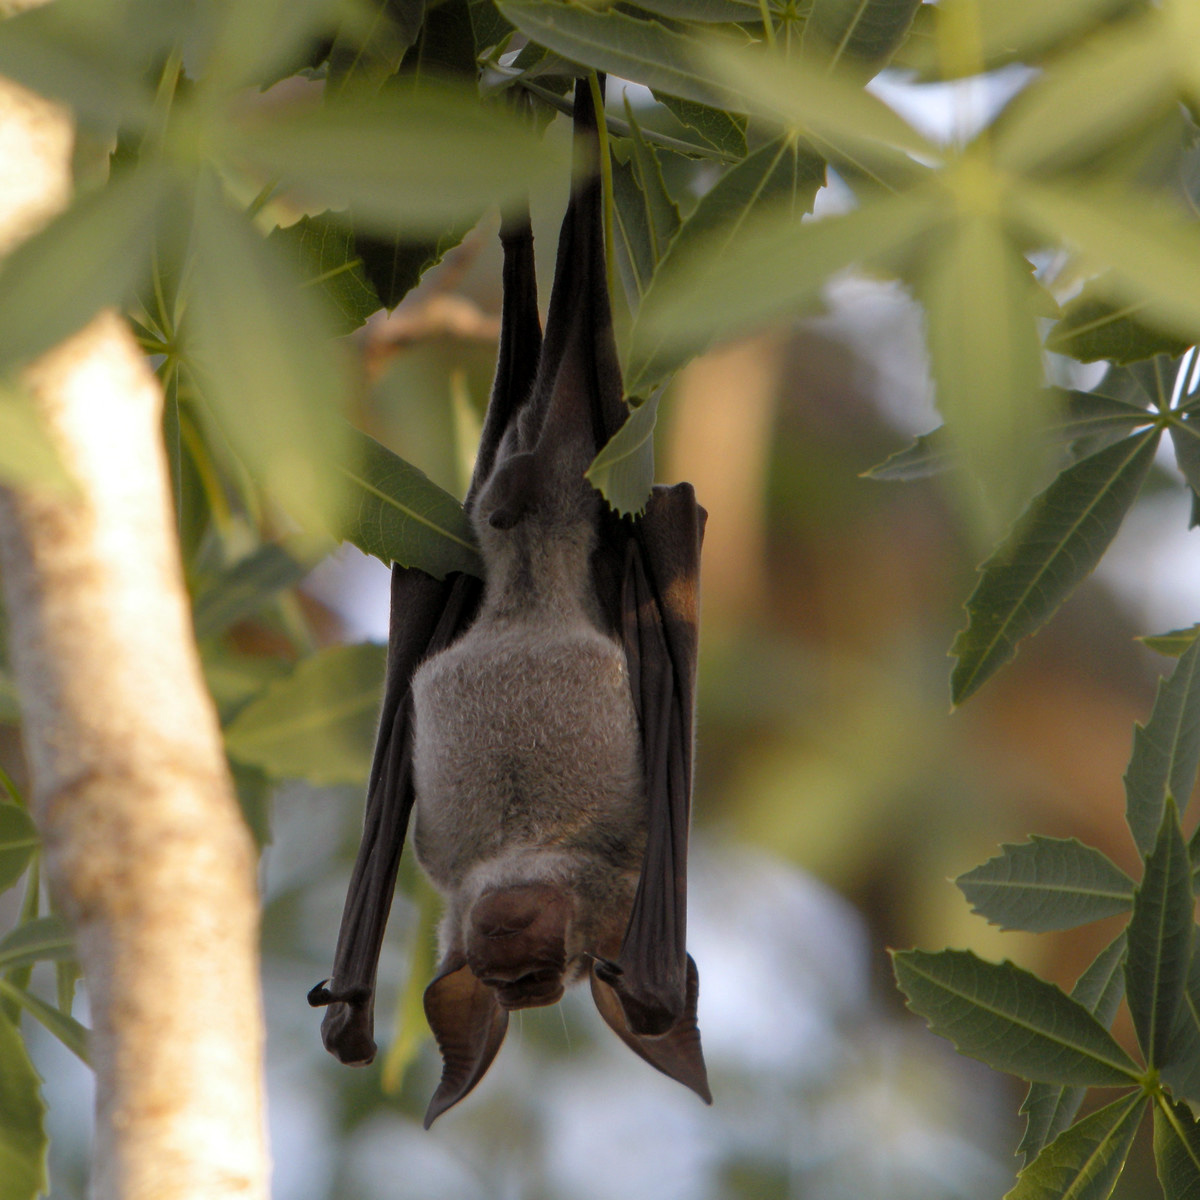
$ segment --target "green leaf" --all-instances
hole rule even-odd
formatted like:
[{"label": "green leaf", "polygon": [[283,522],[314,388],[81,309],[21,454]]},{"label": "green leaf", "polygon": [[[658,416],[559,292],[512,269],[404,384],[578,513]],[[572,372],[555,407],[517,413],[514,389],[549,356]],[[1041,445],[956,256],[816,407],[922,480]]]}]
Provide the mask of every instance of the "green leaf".
[{"label": "green leaf", "polygon": [[405,89],[376,96],[355,96],[318,109],[281,113],[244,123],[226,133],[229,152],[252,163],[286,187],[333,208],[351,206],[356,229],[440,237],[450,225],[472,225],[491,204],[513,207],[529,194],[553,186],[569,166],[558,143],[543,143],[533,131],[497,107],[483,108],[471,88],[425,83],[419,90]]},{"label": "green leaf", "polygon": [[957,878],[956,883],[976,913],[1002,929],[1044,932],[1071,928],[1130,909],[1135,883],[1103,853],[1074,839],[1057,839],[1034,835],[1028,843],[1003,845],[1001,854]]},{"label": "green leaf", "polygon": [[[636,393],[644,391],[716,339],[730,337],[756,325],[816,304],[829,277],[857,263],[870,265],[907,245],[937,223],[940,213],[920,195],[892,196],[848,213],[801,224],[805,192],[760,207],[753,197],[748,207],[713,229],[703,203],[681,228],[643,300],[632,334],[632,345],[626,369],[627,386]],[[721,296],[721,305],[712,304],[712,296]]]},{"label": "green leaf", "polygon": [[370,315],[381,307],[381,301],[365,272],[363,263],[355,245],[354,235],[342,217],[326,213],[315,217],[303,217],[291,226],[273,230],[266,241],[280,247],[291,261],[304,285],[320,293],[336,317],[331,323],[331,330],[341,334],[348,333],[361,326]]},{"label": "green leaf", "polygon": [[73,936],[63,919],[56,914],[24,922],[0,940],[0,971],[7,971],[27,966],[39,961],[62,961],[75,959],[75,948]]},{"label": "green leaf", "polygon": [[962,1053],[979,1059],[994,1068],[1034,1080],[1088,1086],[1120,1086],[1139,1081],[1139,1069],[1107,1031],[1086,1008],[1049,983],[1007,962],[998,965],[983,961],[970,952],[950,950],[934,953],[915,950],[892,953],[897,980],[912,1010],[925,1018],[934,1032],[950,1039]]},{"label": "green leaf", "polygon": [[0,1172],[5,1200],[32,1200],[48,1191],[47,1159],[48,1139],[44,1125],[46,1106],[41,1095],[41,1080],[30,1060],[18,1027],[0,1011]]},{"label": "green leaf", "polygon": [[1170,1103],[1165,1097],[1158,1100],[1154,1113],[1154,1150],[1159,1180],[1163,1188],[1164,1200],[1195,1200],[1200,1194],[1200,1126],[1193,1119],[1186,1106]]},{"label": "green leaf", "polygon": [[[1200,421],[1190,415],[1182,415],[1172,421],[1168,428],[1174,451],[1177,465],[1185,478],[1194,495],[1200,495]],[[1196,522],[1193,518],[1191,525],[1195,526]]]},{"label": "green leaf", "polygon": [[644,510],[654,479],[653,433],[661,391],[633,409],[624,423],[600,451],[586,472],[586,477],[605,497],[613,508],[622,515],[632,515]]},{"label": "green leaf", "polygon": [[0,383],[0,482],[20,487],[32,485],[49,489],[60,494],[71,494],[77,490],[77,485],[65,467],[54,444],[47,434],[30,395],[22,389]]},{"label": "green leaf", "polygon": [[1145,725],[1135,725],[1131,757],[1124,777],[1127,821],[1140,852],[1145,856],[1154,844],[1160,829],[1168,795],[1175,799],[1180,809],[1185,809],[1194,786],[1200,757],[1200,643],[1194,643],[1179,659],[1170,677],[1160,680],[1150,718]]},{"label": "green leaf", "polygon": [[461,504],[416,468],[364,434],[353,429],[351,464],[340,468],[347,481],[351,499],[337,532],[339,536],[386,563],[416,567],[438,578],[456,570],[481,576],[482,568],[470,524]]},{"label": "green leaf", "polygon": [[[1055,1138],[1072,1123],[1086,1094],[1086,1088],[1075,1086],[1070,1087],[1033,1082],[1020,1109],[1027,1118],[1027,1126],[1018,1149],[1027,1165]],[[1105,1028],[1110,1027],[1124,993],[1123,962],[1126,950],[1126,938],[1123,930],[1097,957],[1079,979],[1070,996],[1092,1013]]]},{"label": "green leaf", "polygon": [[240,620],[252,615],[281,591],[295,585],[316,565],[306,554],[298,558],[276,544],[265,544],[211,579],[198,591],[193,606],[193,619],[197,639],[202,639],[224,631]]},{"label": "green leaf", "polygon": [[1184,629],[1174,630],[1158,635],[1149,635],[1138,638],[1148,648],[1162,655],[1178,658],[1192,646],[1200,635],[1200,623]]},{"label": "green leaf", "polygon": [[1108,1200],[1121,1173],[1148,1100],[1142,1092],[1136,1091],[1098,1110],[1062,1133],[1022,1170],[1016,1186],[1006,1194],[1005,1200]]},{"label": "green leaf", "polygon": [[121,304],[133,291],[150,260],[151,234],[167,193],[165,176],[155,168],[140,168],[117,177],[105,187],[83,197],[33,237],[18,246],[0,268],[0,376],[32,360],[84,326],[102,308]]},{"label": "green leaf", "polygon": [[1038,480],[1050,408],[1044,403],[1042,353],[1032,308],[1028,264],[991,218],[964,216],[931,248],[918,292],[926,310],[927,336],[938,404],[950,435],[963,456],[966,479],[961,498],[975,510],[979,527],[989,532],[1011,520]]},{"label": "green leaf", "polygon": [[89,1065],[89,1054],[88,1047],[89,1031],[71,1016],[48,1004],[35,995],[5,979],[0,978],[0,999],[6,999],[25,1009],[54,1036],[83,1062]]},{"label": "green leaf", "polygon": [[814,0],[804,29],[803,44],[815,50],[834,65],[846,58],[881,66],[885,63],[907,34],[922,0]]},{"label": "green leaf", "polygon": [[398,5],[392,0],[361,0],[359,7],[363,27],[340,30],[330,47],[327,89],[333,95],[339,94],[347,82],[376,89],[398,70],[405,55],[418,36],[426,14],[425,0]]},{"label": "green leaf", "polygon": [[1158,14],[1152,10],[1139,17],[1103,30],[1060,57],[1007,108],[989,134],[998,166],[1019,173],[1074,164],[1111,143],[1125,131],[1147,121],[1176,101],[1176,83],[1163,61],[1171,50],[1164,37],[1166,30]]},{"label": "green leaf", "polygon": [[709,106],[665,94],[655,96],[683,125],[696,132],[707,145],[737,161],[745,158],[747,153],[745,118],[734,116]]},{"label": "green leaf", "polygon": [[1092,269],[1109,268],[1093,284],[1097,292],[1119,307],[1136,304],[1150,323],[1193,343],[1200,328],[1200,296],[1194,284],[1200,272],[1200,232],[1175,209],[1165,205],[1157,195],[1094,182],[1085,189],[1057,187],[1024,179],[1010,182],[1008,197],[1013,212],[1038,235],[1075,248],[1086,256]]},{"label": "green leaf", "polygon": [[1138,319],[1146,304],[1136,304],[1117,307],[1095,293],[1095,288],[1089,285],[1078,297],[1065,306],[1061,318],[1047,338],[1046,349],[1088,362],[1105,359],[1121,364],[1149,359],[1158,354],[1179,355],[1187,348],[1187,342],[1175,335],[1163,332]]},{"label": "green leaf", "polygon": [[1200,932],[1194,925],[1191,932],[1191,947],[1185,987],[1170,1035],[1169,1043],[1160,1070],[1161,1079],[1170,1088],[1175,1100],[1187,1103],[1193,1113],[1200,1111],[1200,955],[1196,953]]},{"label": "green leaf", "polygon": [[1034,501],[1013,532],[980,569],[981,577],[967,604],[968,626],[956,638],[951,653],[959,659],[952,676],[952,699],[957,706],[1014,656],[1018,641],[1039,629],[1080,582],[1095,568],[1136,496],[1153,460],[1158,440],[1157,430],[1148,430],[1087,457],[1062,472]]},{"label": "green leaf", "polygon": [[864,477],[882,481],[912,481],[937,475],[951,468],[957,457],[943,429],[939,428],[927,434],[920,435],[907,447],[890,455],[886,460],[865,472]]},{"label": "green leaf", "polygon": [[1146,859],[1144,877],[1135,895],[1132,914],[1127,931],[1128,951],[1125,962],[1126,996],[1140,1044],[1151,1068],[1159,1066],[1166,1060],[1169,1041],[1186,983],[1191,949],[1194,904],[1191,866],[1173,798],[1168,797],[1154,848]]},{"label": "green leaf", "polygon": [[187,349],[203,395],[228,439],[257,482],[307,529],[326,531],[345,494],[340,479],[328,462],[345,458],[349,435],[337,412],[348,388],[327,327],[313,297],[303,293],[286,265],[241,215],[229,209],[209,185],[197,197],[193,268],[194,292],[188,304]]},{"label": "green leaf", "polygon": [[138,127],[152,114],[153,93],[145,82],[145,70],[157,56],[154,41],[170,39],[174,31],[163,26],[172,22],[172,6],[159,3],[105,3],[98,0],[58,0],[6,18],[0,24],[0,73],[33,91],[68,104],[81,119],[107,126],[122,124]]},{"label": "green leaf", "polygon": [[[676,20],[704,23],[741,23],[762,21],[762,8],[758,0],[638,0],[637,7],[650,13]],[[778,13],[783,9],[780,0],[768,0],[767,6],[770,11]]]},{"label": "green leaf", "polygon": [[242,764],[261,768],[274,779],[302,778],[319,785],[364,783],[369,773],[379,711],[386,654],[385,646],[365,644],[327,648],[302,661],[288,678],[268,686],[261,696],[242,709],[225,731],[226,751]]},{"label": "green leaf", "polygon": [[32,819],[24,808],[12,803],[0,802],[0,890],[7,889],[21,877],[40,845],[40,840]]}]

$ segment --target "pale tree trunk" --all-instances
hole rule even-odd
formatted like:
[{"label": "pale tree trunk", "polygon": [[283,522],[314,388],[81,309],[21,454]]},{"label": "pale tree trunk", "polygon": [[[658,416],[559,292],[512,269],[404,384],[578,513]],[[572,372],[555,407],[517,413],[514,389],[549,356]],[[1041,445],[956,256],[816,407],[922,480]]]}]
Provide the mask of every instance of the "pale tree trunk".
[{"label": "pale tree trunk", "polygon": [[[262,1087],[262,1031],[254,850],[231,787],[212,704],[203,685],[183,583],[161,436],[161,392],[125,325],[109,312],[38,362],[25,374],[46,427],[79,488],[73,497],[32,488],[0,493],[0,556],[14,665],[22,700],[24,737],[33,777],[33,811],[45,843],[45,866],[52,893],[74,927],[91,1006],[98,1111],[92,1189],[97,1200],[210,1200],[268,1194]],[[44,222],[69,196],[70,125],[63,112],[0,79],[0,255]]]}]

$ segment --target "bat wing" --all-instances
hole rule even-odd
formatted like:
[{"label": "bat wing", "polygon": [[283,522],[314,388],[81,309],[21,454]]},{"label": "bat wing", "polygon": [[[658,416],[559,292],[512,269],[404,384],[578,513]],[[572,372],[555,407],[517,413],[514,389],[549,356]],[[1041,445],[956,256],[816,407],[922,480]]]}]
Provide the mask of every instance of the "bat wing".
[{"label": "bat wing", "polygon": [[[473,622],[484,588],[479,578],[455,573],[440,581],[417,569],[392,566],[389,644],[384,700],[368,787],[363,833],[343,911],[331,979],[309,991],[308,1000],[313,1007],[328,1005],[321,1029],[324,1046],[342,1062],[352,1065],[368,1064],[374,1058],[373,1011],[377,967],[413,801],[411,677],[423,660],[452,643]],[[504,295],[497,371],[467,503],[490,471],[503,435],[532,388],[541,348],[531,228],[527,212],[501,228],[504,251]]]},{"label": "bat wing", "polygon": [[698,634],[699,562],[706,513],[698,504],[690,484],[682,483],[670,488],[655,487],[646,511],[628,537],[620,589],[624,648],[641,728],[648,822],[645,858],[627,929],[616,962],[597,960],[592,969],[592,989],[600,1012],[613,1030],[643,1058],[711,1103],[696,1018],[699,974],[686,950],[687,845],[691,802],[694,697]]}]

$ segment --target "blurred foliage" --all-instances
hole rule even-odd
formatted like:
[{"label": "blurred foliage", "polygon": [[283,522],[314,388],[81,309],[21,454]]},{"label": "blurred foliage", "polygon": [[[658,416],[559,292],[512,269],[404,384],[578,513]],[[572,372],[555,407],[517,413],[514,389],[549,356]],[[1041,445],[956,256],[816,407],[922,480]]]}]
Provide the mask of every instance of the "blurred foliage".
[{"label": "blurred foliage", "polygon": [[[633,413],[589,475],[622,512],[644,503],[656,440],[710,508],[697,812],[704,824],[763,844],[835,881],[865,909],[877,939],[978,938],[947,910],[937,883],[949,873],[1035,970],[962,952],[897,956],[908,1001],[966,1052],[1031,1080],[1018,1198],[1111,1194],[1149,1104],[1159,1179],[1168,1198],[1200,1188],[1194,1106],[1200,1058],[1187,810],[1200,750],[1194,628],[1145,641],[1178,659],[1134,745],[1125,779],[1130,843],[1112,819],[1119,733],[1149,700],[1145,666],[1086,581],[1140,501],[1169,488],[1200,496],[1197,371],[1200,169],[1198,0],[811,0],[650,0],[614,6],[539,0],[57,0],[0,22],[0,72],[72,107],[83,145],[111,150],[107,180],[83,172],[72,205],[0,267],[0,479],[18,486],[72,487],[17,382],[19,369],[110,304],[124,306],[165,387],[165,434],[198,639],[249,821],[269,841],[271,792],[364,777],[383,651],[339,646],[339,617],[296,586],[336,539],[435,574],[479,568],[459,495],[474,399],[484,395],[497,252],[471,231],[483,214],[532,201],[538,234],[549,244],[570,161],[558,114],[578,70],[602,70],[642,88],[610,91],[611,213],[619,331]],[[82,1055],[68,947],[46,917],[19,781],[2,777],[0,884],[27,883],[0,953],[0,1175],[15,1198],[40,1188],[47,1146],[33,1070],[15,1024],[22,1008]],[[941,427],[898,450],[836,339],[811,333],[848,279],[916,300]],[[353,833],[328,820],[304,877],[283,875],[267,907],[268,960],[298,997],[325,966],[336,919],[329,848]],[[773,1141],[738,1131],[732,1114],[706,1174],[730,1195],[866,1195],[853,1154],[837,1161],[848,1186],[788,1146],[794,1122]],[[500,1085],[508,1123],[483,1115],[473,1133],[494,1171],[552,1127],[525,1087]],[[953,703],[971,698],[1061,609],[1053,628],[947,728],[937,654],[966,592],[966,625],[954,640]],[[363,1145],[381,1103],[373,1076],[338,1085],[345,1144]],[[407,1023],[391,1063],[399,1111],[410,1115],[428,1070]],[[933,1182],[891,1151],[885,1195],[968,1195]],[[954,118],[946,137],[883,103],[899,87]],[[961,875],[969,856],[1030,821],[1050,830]],[[809,1120],[809,1094],[837,1103],[837,1088],[810,1075],[776,1109]],[[551,1063],[564,1054],[562,1031],[530,1017],[529,1044]],[[798,316],[816,318],[798,340],[779,333],[692,358],[764,324],[791,330]],[[57,1006],[29,990],[32,964],[47,960],[58,972]],[[1091,1085],[1137,1089],[1073,1123]],[[357,1195],[347,1155],[330,1174],[328,1194]],[[0,661],[0,721],[18,719],[11,676]],[[842,1044],[833,1057],[866,1088],[876,1076]],[[1097,922],[1046,950],[1023,935]],[[1068,360],[1111,365],[1088,390]],[[766,1085],[725,1069],[730,1096]],[[407,910],[394,919],[412,941],[428,926]],[[586,1045],[590,1035],[573,1012],[565,1033]],[[1183,485],[1162,467],[1165,434]],[[970,1194],[996,1194],[998,1167]],[[965,565],[985,550],[974,591]]]}]

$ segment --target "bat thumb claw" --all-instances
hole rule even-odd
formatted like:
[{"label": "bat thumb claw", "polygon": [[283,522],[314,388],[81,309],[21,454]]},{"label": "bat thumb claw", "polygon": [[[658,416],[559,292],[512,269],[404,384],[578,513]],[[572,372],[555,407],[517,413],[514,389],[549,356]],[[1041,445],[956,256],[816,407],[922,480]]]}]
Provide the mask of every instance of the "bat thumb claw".
[{"label": "bat thumb claw", "polygon": [[315,1008],[326,1006],[334,1001],[333,993],[328,988],[329,979],[325,979],[309,990],[306,997],[308,1005]]}]

